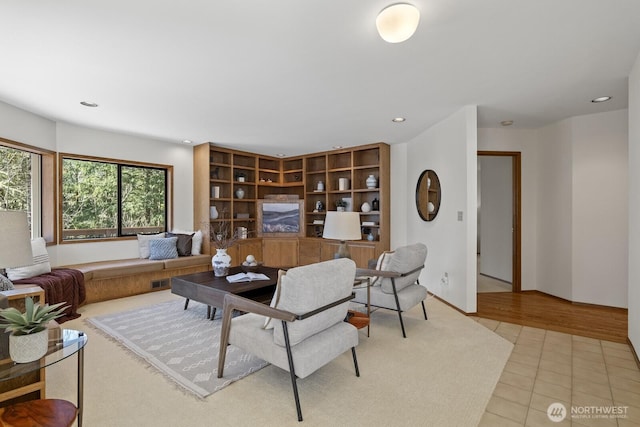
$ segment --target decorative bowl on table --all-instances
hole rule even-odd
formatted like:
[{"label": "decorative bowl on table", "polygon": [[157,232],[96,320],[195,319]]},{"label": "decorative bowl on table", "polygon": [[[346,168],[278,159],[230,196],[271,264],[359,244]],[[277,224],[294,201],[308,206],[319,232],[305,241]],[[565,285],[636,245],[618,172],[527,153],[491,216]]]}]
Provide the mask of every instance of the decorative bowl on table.
[{"label": "decorative bowl on table", "polygon": [[243,263],[240,265],[242,271],[246,273],[251,272],[257,272],[260,268],[262,265],[262,263],[247,264]]}]

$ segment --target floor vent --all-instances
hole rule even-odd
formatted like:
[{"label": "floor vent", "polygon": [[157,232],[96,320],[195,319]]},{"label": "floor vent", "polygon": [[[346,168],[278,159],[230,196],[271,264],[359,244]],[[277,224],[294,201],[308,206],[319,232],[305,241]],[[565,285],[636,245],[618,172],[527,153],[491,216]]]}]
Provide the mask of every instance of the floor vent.
[{"label": "floor vent", "polygon": [[166,278],[168,279],[164,279],[151,281],[151,287],[152,289],[156,289],[160,288],[167,287],[170,285],[170,279]]}]

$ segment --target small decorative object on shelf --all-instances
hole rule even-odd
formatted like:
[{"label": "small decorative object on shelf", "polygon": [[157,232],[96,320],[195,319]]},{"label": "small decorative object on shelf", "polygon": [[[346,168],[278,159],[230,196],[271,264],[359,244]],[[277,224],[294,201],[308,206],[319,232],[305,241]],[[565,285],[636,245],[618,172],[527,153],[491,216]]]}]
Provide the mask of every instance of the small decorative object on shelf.
[{"label": "small decorative object on shelf", "polygon": [[347,178],[339,178],[338,182],[339,186],[339,191],[344,191],[349,190],[349,179]]},{"label": "small decorative object on shelf", "polygon": [[211,197],[214,198],[220,198],[220,186],[215,186],[211,187]]},{"label": "small decorative object on shelf", "polygon": [[324,191],[325,187],[324,186],[324,182],[322,181],[318,181],[317,186],[317,191],[319,192]]},{"label": "small decorative object on shelf", "polygon": [[322,201],[318,200],[315,205],[315,212],[322,212],[324,209],[324,205]]},{"label": "small decorative object on shelf", "polygon": [[237,190],[236,188],[235,194],[238,199],[243,199],[245,195],[245,192],[243,188],[238,188]]},{"label": "small decorative object on shelf", "polygon": [[376,239],[375,238],[372,232],[369,232],[368,236],[367,234],[367,239],[368,241],[372,241]]},{"label": "small decorative object on shelf", "polygon": [[372,210],[371,206],[368,202],[364,202],[361,206],[361,210],[363,213],[367,213],[371,211]]},{"label": "small decorative object on shelf", "polygon": [[374,175],[369,175],[367,179],[366,180],[366,185],[368,189],[375,189],[377,186],[377,180]]},{"label": "small decorative object on shelf", "polygon": [[246,174],[242,172],[240,172],[236,174],[236,180],[239,182],[245,182],[246,178]]},{"label": "small decorative object on shelf", "polygon": [[379,202],[377,198],[374,198],[374,199],[371,204],[371,207],[373,211],[379,211]]},{"label": "small decorative object on shelf", "polygon": [[48,340],[49,336],[47,326],[48,322],[62,316],[64,312],[69,306],[62,307],[66,302],[59,303],[53,305],[34,303],[31,297],[25,298],[25,312],[22,313],[13,307],[7,308],[0,310],[0,327],[11,333],[9,337],[9,351],[11,359],[17,363],[28,363],[39,359],[46,354],[48,347]]},{"label": "small decorative object on shelf", "polygon": [[211,206],[210,207],[210,219],[214,219],[214,220],[218,218],[219,216],[219,214],[215,205]]},{"label": "small decorative object on shelf", "polygon": [[342,199],[338,199],[336,202],[337,211],[341,212],[345,211],[346,207],[347,207],[347,203],[346,201]]}]

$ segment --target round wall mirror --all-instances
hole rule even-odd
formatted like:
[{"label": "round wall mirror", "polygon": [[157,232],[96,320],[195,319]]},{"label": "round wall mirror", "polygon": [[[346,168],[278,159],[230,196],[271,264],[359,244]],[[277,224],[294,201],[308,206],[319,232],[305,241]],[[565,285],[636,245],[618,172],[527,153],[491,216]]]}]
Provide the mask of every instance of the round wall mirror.
[{"label": "round wall mirror", "polygon": [[441,190],[439,178],[433,170],[424,170],[418,179],[416,187],[415,197],[417,212],[424,221],[431,221],[436,217],[439,210],[441,198]]}]

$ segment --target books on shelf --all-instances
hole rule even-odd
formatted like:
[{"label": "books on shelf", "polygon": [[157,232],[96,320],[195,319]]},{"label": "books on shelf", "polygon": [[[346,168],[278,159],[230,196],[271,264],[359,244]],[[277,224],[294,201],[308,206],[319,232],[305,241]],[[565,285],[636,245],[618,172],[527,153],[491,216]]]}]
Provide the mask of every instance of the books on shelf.
[{"label": "books on shelf", "polygon": [[373,226],[377,225],[376,222],[372,221],[364,221],[360,224],[363,226]]},{"label": "books on shelf", "polygon": [[317,220],[317,219],[313,221],[313,225],[322,225],[324,224],[324,220]]},{"label": "books on shelf", "polygon": [[227,276],[227,281],[231,283],[248,282],[258,280],[269,280],[269,277],[264,274],[260,273],[251,272],[245,273],[242,272],[234,275]]}]

